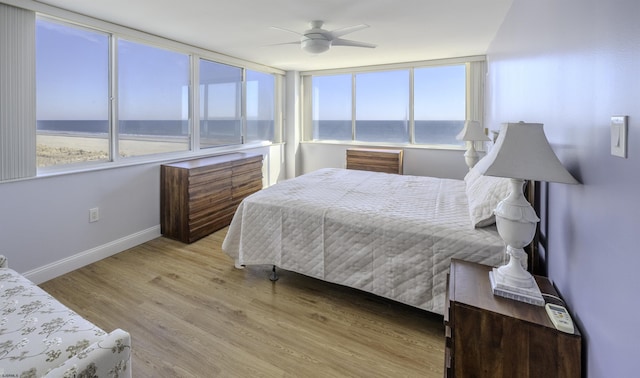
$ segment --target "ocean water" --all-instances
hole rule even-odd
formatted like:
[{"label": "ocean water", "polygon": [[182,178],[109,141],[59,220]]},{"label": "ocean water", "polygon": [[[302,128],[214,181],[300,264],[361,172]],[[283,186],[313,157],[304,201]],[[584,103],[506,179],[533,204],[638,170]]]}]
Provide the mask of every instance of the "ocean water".
[{"label": "ocean water", "polygon": [[[119,133],[133,137],[138,136],[147,138],[188,137],[189,133],[189,122],[185,120],[125,120],[119,122]],[[356,121],[356,141],[375,142],[406,143],[410,142],[410,133],[408,121]],[[463,129],[464,121],[415,121],[415,139],[418,144],[437,144],[462,145],[455,137]],[[103,136],[109,132],[108,120],[37,120],[37,130],[50,133],[75,134],[84,136],[94,134]],[[211,142],[218,140],[223,143],[241,143],[240,126],[240,120],[206,120],[200,122],[200,137]],[[313,127],[313,140],[329,140],[350,141],[352,137],[351,120],[332,120],[330,121],[315,121]],[[247,140],[274,140],[273,121],[249,120],[247,124]]]},{"label": "ocean water", "polygon": [[[121,120],[118,125],[119,133],[130,136],[138,136],[147,138],[156,136],[160,138],[173,137],[189,137],[189,121],[185,120]],[[58,133],[68,135],[106,135],[109,130],[108,120],[37,120],[37,130],[50,133]],[[200,138],[212,139],[219,138],[226,141],[241,141],[239,120],[205,120],[200,122]],[[247,124],[247,140],[273,140],[273,121],[249,120]]]},{"label": "ocean water", "polygon": [[[355,137],[356,141],[377,142],[408,143],[410,140],[409,122],[405,121],[356,121]],[[421,144],[438,144],[461,145],[461,142],[454,138],[462,129],[464,125],[464,120],[457,121],[443,120],[437,120],[435,121],[415,121],[415,142]],[[333,120],[329,121],[314,121],[313,140],[352,140],[352,128],[350,120],[344,120],[340,121]]]}]

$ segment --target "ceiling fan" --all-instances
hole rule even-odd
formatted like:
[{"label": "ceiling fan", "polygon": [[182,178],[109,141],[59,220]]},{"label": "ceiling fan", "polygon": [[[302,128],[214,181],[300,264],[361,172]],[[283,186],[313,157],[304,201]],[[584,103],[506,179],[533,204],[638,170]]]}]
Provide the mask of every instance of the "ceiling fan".
[{"label": "ceiling fan", "polygon": [[309,29],[301,33],[286,29],[277,27],[271,28],[295,34],[301,37],[300,41],[283,43],[277,45],[290,44],[300,44],[303,51],[313,54],[319,54],[328,51],[331,46],[347,46],[354,47],[375,48],[377,45],[356,41],[343,39],[339,37],[369,27],[369,25],[364,24],[341,28],[330,31],[322,29],[323,21],[316,20],[309,23]]}]

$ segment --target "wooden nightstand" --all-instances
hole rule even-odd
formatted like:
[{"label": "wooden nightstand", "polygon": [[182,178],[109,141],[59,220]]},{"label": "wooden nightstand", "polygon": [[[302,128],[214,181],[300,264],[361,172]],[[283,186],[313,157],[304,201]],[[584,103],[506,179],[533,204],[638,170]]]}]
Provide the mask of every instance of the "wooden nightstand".
[{"label": "wooden nightstand", "polygon": [[[452,259],[447,287],[447,295],[444,319],[446,340],[445,349],[445,377],[569,377],[581,377],[581,337],[577,327],[573,335],[556,330],[549,319],[544,307],[536,306],[493,295],[489,280],[489,266]],[[542,292],[559,297],[552,284],[544,277],[534,276]]]}]

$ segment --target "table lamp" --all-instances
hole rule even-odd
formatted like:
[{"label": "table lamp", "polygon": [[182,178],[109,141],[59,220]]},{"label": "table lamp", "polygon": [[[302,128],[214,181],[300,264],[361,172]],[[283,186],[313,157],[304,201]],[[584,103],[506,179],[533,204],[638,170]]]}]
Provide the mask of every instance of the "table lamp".
[{"label": "table lamp", "polygon": [[475,148],[475,141],[489,141],[490,139],[486,134],[478,121],[466,120],[463,129],[456,137],[457,140],[464,140],[467,144],[467,149],[464,155],[465,161],[469,168],[470,171],[479,160],[479,156]]},{"label": "table lamp", "polygon": [[484,175],[510,178],[510,192],[506,199],[502,200],[495,209],[497,231],[507,246],[506,253],[510,256],[507,264],[493,270],[489,273],[493,294],[520,301],[542,306],[545,302],[532,275],[524,269],[521,260],[526,262],[526,255],[523,248],[533,240],[539,219],[530,203],[524,198],[523,187],[526,180],[579,184],[576,180],[562,165],[549,144],[543,129],[543,124],[518,122],[503,124],[495,144],[489,153],[474,168]]}]

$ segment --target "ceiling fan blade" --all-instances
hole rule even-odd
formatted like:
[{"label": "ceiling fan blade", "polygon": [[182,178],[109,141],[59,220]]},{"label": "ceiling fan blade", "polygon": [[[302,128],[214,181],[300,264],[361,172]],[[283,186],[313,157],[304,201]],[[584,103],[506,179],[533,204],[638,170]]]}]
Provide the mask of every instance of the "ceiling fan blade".
[{"label": "ceiling fan blade", "polygon": [[362,24],[361,25],[357,25],[348,27],[341,28],[331,31],[332,37],[337,38],[356,31],[370,27],[368,26],[370,25]]},{"label": "ceiling fan blade", "polygon": [[377,47],[377,45],[368,43],[349,40],[337,38],[332,41],[332,46],[347,46],[356,47],[373,48]]},{"label": "ceiling fan blade", "polygon": [[279,43],[264,45],[267,46],[271,46],[288,45],[299,45],[302,43],[299,41],[295,41],[293,42],[289,42]]},{"label": "ceiling fan blade", "polygon": [[283,28],[272,26],[269,28],[282,31],[294,34],[298,36],[302,36],[304,35],[300,33],[295,31]]}]

